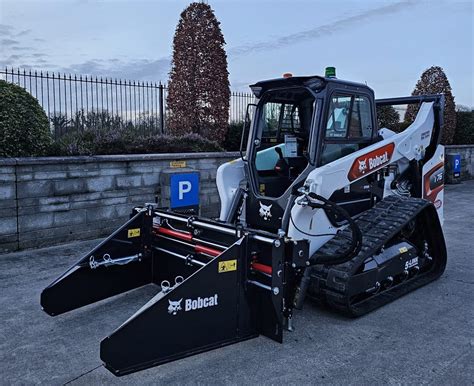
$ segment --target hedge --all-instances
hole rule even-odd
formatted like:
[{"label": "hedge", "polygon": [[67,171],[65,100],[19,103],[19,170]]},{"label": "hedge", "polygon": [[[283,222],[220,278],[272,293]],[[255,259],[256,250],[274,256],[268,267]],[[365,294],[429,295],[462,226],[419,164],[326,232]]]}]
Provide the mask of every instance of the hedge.
[{"label": "hedge", "polygon": [[50,149],[49,155],[54,156],[95,155],[130,154],[159,153],[202,152],[219,152],[224,150],[216,142],[203,138],[196,134],[192,134],[181,136],[155,135],[143,136],[130,133],[123,133],[116,135],[95,130],[87,130],[67,134],[58,139]]},{"label": "hedge", "polygon": [[41,156],[47,154],[50,148],[52,141],[48,119],[44,111],[36,99],[20,86],[0,80],[0,157]]}]

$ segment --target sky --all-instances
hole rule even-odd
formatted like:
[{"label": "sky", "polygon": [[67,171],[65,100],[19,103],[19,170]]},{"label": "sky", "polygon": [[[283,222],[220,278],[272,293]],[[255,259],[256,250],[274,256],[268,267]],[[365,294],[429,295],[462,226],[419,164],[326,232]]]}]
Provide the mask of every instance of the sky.
[{"label": "sky", "polygon": [[[474,2],[450,0],[343,0],[322,1],[296,0],[251,1],[247,0],[208,0],[220,22],[226,43],[231,86],[233,90],[248,91],[248,85],[260,80],[279,77],[288,71],[296,75],[322,75],[326,66],[336,66],[338,78],[366,83],[375,90],[377,98],[410,95],[423,70],[435,64],[444,68],[451,85],[456,104],[474,107],[474,82],[473,77],[474,57],[473,38]],[[159,81],[167,82],[172,52],[173,35],[181,12],[190,1],[130,0],[126,1],[62,0],[0,0],[0,67],[15,67],[136,80]]]}]

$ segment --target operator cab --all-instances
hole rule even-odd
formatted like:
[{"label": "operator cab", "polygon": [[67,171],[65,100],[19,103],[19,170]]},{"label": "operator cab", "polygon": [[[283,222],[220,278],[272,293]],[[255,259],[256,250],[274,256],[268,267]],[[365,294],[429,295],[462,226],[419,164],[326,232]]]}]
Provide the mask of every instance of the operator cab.
[{"label": "operator cab", "polygon": [[308,147],[315,99],[305,88],[296,88],[290,90],[276,91],[266,94],[260,105],[257,128],[258,128],[258,138],[256,146],[258,150],[254,155],[258,192],[264,196],[277,197],[281,196],[306,167],[308,163]]},{"label": "operator cab", "polygon": [[[339,159],[370,145],[378,140],[376,128],[374,93],[367,85],[340,80],[332,76],[311,76],[309,77],[292,77],[263,81],[250,86],[258,101],[247,145],[246,160],[246,171],[249,183],[246,220],[249,225],[271,231],[280,230],[284,221],[285,211],[297,189],[302,186],[309,173],[314,169]],[[346,208],[352,216],[371,207],[375,201],[375,184],[364,177],[340,191],[336,191],[330,199]]]}]

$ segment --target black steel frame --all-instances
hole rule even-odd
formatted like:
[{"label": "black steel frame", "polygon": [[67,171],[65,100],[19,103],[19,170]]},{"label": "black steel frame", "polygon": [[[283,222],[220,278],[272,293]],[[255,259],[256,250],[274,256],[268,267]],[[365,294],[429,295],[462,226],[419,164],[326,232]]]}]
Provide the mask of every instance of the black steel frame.
[{"label": "black steel frame", "polygon": [[[295,284],[295,267],[301,268],[308,257],[307,242],[287,242],[284,237],[264,232],[168,212],[155,210],[150,206],[145,208],[135,208],[129,221],[82,258],[41,293],[41,305],[45,312],[54,316],[148,284],[157,285],[157,294],[101,342],[100,355],[107,369],[116,375],[122,375],[257,336],[261,334],[282,343],[284,322],[291,317]],[[209,299],[214,297],[219,302],[217,306],[188,309],[193,299]],[[169,288],[164,283],[176,277],[176,285]]]}]

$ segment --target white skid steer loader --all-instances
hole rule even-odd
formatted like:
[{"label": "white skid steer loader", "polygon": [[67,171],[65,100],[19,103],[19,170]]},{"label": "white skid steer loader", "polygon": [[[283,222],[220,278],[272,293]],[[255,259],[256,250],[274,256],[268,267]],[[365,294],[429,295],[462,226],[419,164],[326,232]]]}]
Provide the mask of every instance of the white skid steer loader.
[{"label": "white skid steer loader", "polygon": [[[325,76],[289,77],[259,82],[251,86],[257,102],[248,106],[242,141],[248,144],[239,159],[224,164],[218,169],[217,182],[221,203],[220,220],[206,219],[174,212],[151,203],[134,208],[130,220],[41,292],[41,305],[48,314],[57,315],[147,284],[156,284],[157,294],[100,343],[100,355],[106,367],[118,376],[261,335],[282,343],[284,327],[291,330],[295,310],[301,309],[305,298],[313,299],[347,315],[362,315],[438,278],[445,269],[447,254],[441,225],[443,218],[444,148],[439,144],[442,130],[444,96],[434,95],[375,100],[373,90],[366,85],[337,79],[331,67]],[[400,134],[377,127],[376,106],[420,104],[419,112],[414,122]]]}]

